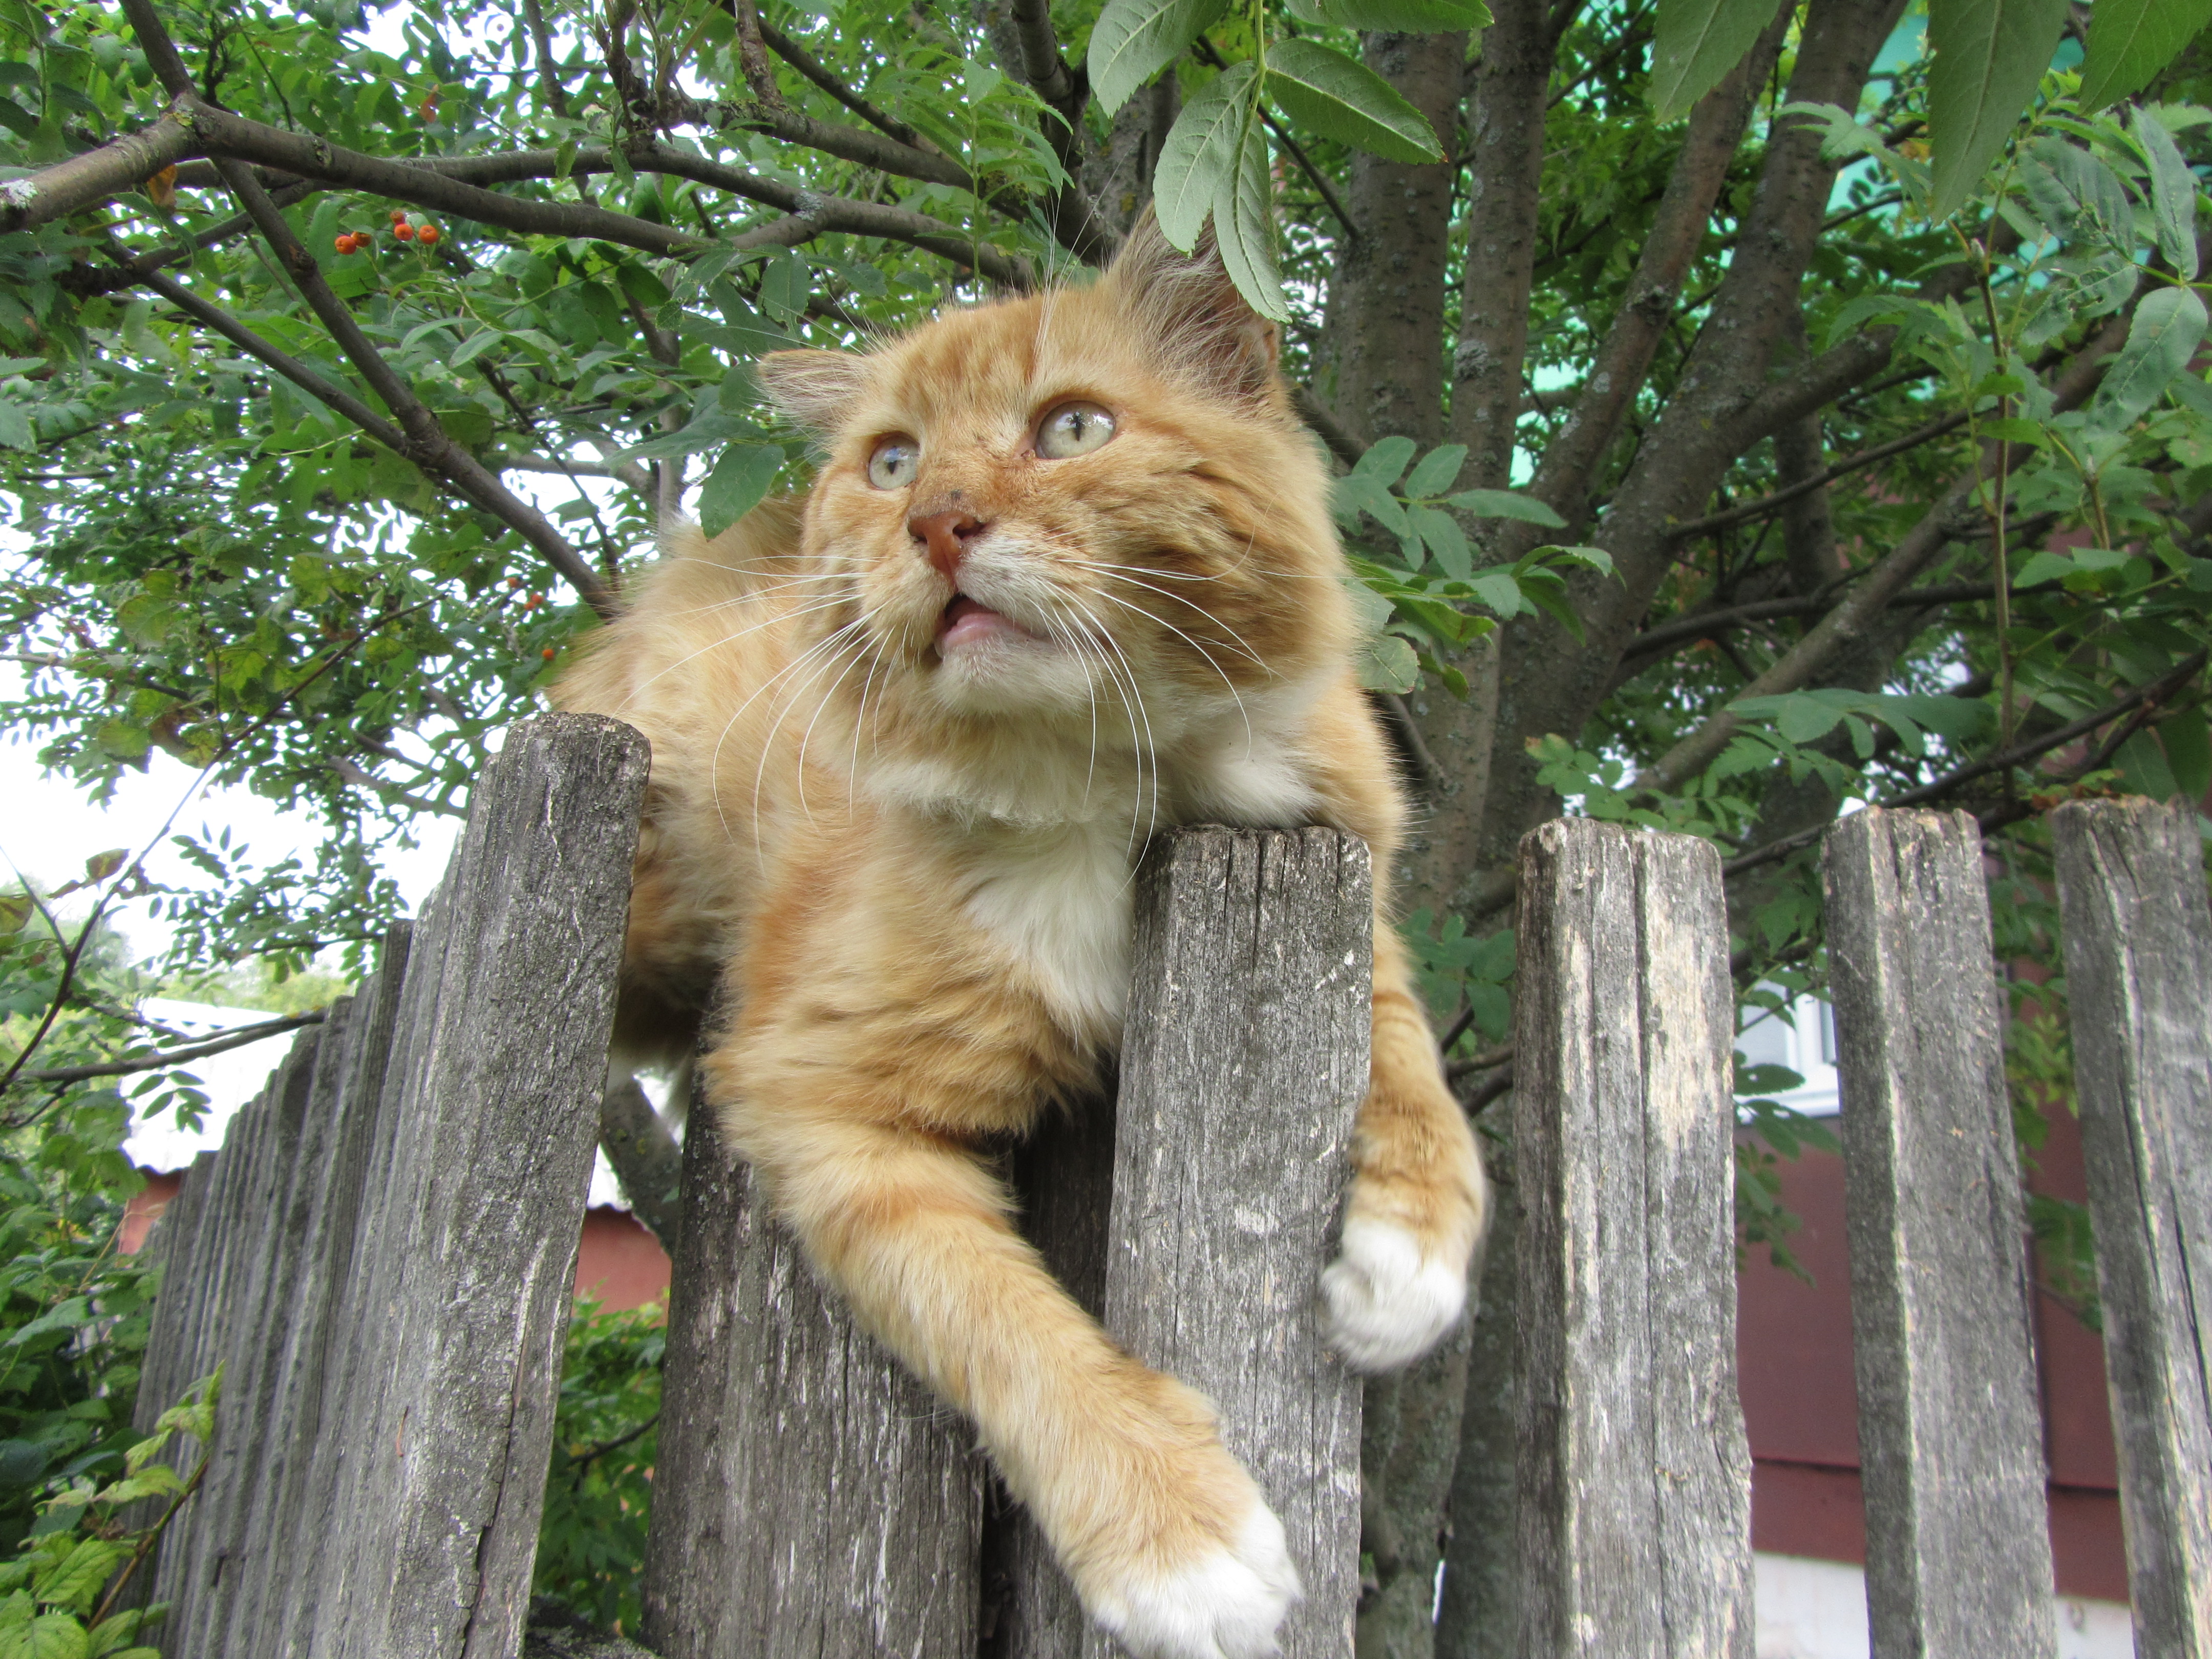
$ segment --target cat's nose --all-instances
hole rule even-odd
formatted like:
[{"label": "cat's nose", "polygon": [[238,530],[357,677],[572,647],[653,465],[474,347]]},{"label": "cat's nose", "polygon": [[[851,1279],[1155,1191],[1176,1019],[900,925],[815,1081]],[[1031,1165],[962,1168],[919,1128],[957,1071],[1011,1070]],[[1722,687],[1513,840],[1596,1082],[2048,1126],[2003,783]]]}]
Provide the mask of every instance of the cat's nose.
[{"label": "cat's nose", "polygon": [[957,508],[909,517],[908,523],[908,533],[923,546],[930,563],[951,583],[956,580],[957,568],[964,554],[967,541],[987,528],[985,523],[967,512]]}]

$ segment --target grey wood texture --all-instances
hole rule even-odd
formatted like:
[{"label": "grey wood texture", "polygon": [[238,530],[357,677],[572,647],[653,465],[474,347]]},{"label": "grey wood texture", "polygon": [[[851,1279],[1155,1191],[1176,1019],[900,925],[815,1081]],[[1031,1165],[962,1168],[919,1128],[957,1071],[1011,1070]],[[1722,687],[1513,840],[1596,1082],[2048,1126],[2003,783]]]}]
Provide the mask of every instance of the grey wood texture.
[{"label": "grey wood texture", "polygon": [[[1281,1632],[1285,1659],[1349,1656],[1358,1584],[1360,1382],[1322,1346],[1316,1286],[1334,1242],[1350,1164],[1353,1121],[1370,1080],[1372,874],[1365,845],[1332,830],[1253,831],[1208,828],[1171,831],[1153,842],[1139,876],[1131,989],[1121,1068],[1104,1293],[1105,1327],[1134,1356],[1188,1382],[1216,1403],[1224,1443],[1249,1470],[1282,1522],[1306,1595]],[[1086,1655],[1111,1650],[1095,1630],[1084,1637]]]},{"label": "grey wood texture", "polygon": [[386,939],[382,970],[300,1042],[264,1092],[234,1119],[222,1153],[198,1159],[157,1231],[167,1266],[142,1381],[141,1426],[221,1362],[226,1375],[209,1479],[161,1546],[154,1594],[174,1603],[161,1644],[179,1659],[252,1655],[513,1656],[521,1638],[577,1244],[594,1141],[647,752],[638,733],[597,717],[562,716],[516,726],[477,786],[468,831],[425,920]]},{"label": "grey wood texture", "polygon": [[1569,818],[1534,830],[1521,843],[1514,1136],[1518,1191],[1520,1639],[1513,1650],[1525,1659],[1752,1659],[1755,1636],[1749,1532],[1750,1461],[1736,1388],[1733,1229],[1732,999],[1720,864],[1710,842]]},{"label": "grey wood texture", "polygon": [[817,1284],[789,1229],[769,1218],[753,1173],[723,1146],[711,1108],[700,1100],[691,1110],[684,1147],[683,1228],[672,1278],[654,1497],[642,1586],[644,1643],[665,1659],[855,1659],[884,1651],[925,1659],[974,1653],[979,1600],[977,1564],[985,1469],[968,1428],[855,1324],[842,1303]]},{"label": "grey wood texture", "polygon": [[2200,836],[2192,811],[2136,799],[2063,805],[2053,817],[2080,1115],[2097,1256],[2106,1365],[2118,1444],[2137,1650],[2142,1659],[2212,1659],[2212,915],[2208,915]]},{"label": "grey wood texture", "polygon": [[388,1175],[373,1213],[371,1278],[351,1339],[357,1346],[343,1429],[355,1454],[342,1465],[321,1543],[326,1556],[310,1651],[342,1659],[410,1659],[411,1655],[507,1659],[517,1650],[525,1617],[584,1203],[592,1163],[648,748],[633,730],[597,716],[557,715],[515,726],[474,788],[470,822],[437,898],[413,935],[384,1109],[398,1113]]},{"label": "grey wood texture", "polygon": [[2002,1056],[2001,1016],[1979,833],[1971,815],[1865,810],[1831,830],[1824,848],[1826,921],[1839,1058],[1855,1352],[1868,1547],[1866,1577],[1873,1659],[2051,1659],[2057,1640],[2021,1182]]},{"label": "grey wood texture", "polygon": [[[1096,1318],[1103,1316],[1116,1120],[1115,1101],[1109,1097],[1084,1101],[1049,1115],[1016,1154],[1011,1178],[1022,1203],[1022,1231],[1076,1302]],[[983,1604],[978,1649],[983,1659],[1044,1659],[1080,1654],[1090,1620],[1030,1515],[994,1480],[984,1536]]]}]

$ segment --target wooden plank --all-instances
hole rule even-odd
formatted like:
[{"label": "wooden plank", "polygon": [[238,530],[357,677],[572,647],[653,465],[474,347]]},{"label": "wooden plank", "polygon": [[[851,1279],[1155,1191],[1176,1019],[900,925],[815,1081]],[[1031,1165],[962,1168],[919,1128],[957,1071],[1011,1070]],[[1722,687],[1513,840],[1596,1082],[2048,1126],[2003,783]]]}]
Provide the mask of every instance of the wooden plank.
[{"label": "wooden plank", "polygon": [[1530,1659],[1638,1656],[1749,1659],[1754,1650],[1749,1519],[1750,1462],[1735,1383],[1731,1042],[1734,1027],[1719,858],[1708,842],[1571,818],[1540,826],[1522,842],[1514,1134],[1518,1188],[1520,1637],[1514,1651]]},{"label": "wooden plank", "polygon": [[644,738],[617,721],[559,714],[510,727],[501,753],[477,781],[469,823],[441,897],[443,948],[411,951],[404,1002],[412,1026],[395,1061],[400,1091],[392,1183],[376,1231],[362,1235],[388,1264],[379,1282],[392,1297],[374,1364],[358,1376],[345,1432],[360,1451],[342,1474],[326,1549],[342,1563],[323,1587],[313,1652],[390,1659],[432,1655],[505,1659],[517,1650],[527,1600],[576,1252],[594,1146],[636,828],[648,764]]},{"label": "wooden plank", "polygon": [[246,1544],[253,1510],[269,1488],[276,1370],[288,1330],[296,1316],[295,1289],[312,1192],[323,1166],[319,1128],[334,1109],[341,1083],[352,1004],[343,999],[328,1011],[325,1023],[296,1042],[293,1077],[267,1123],[269,1170],[265,1206],[258,1212],[258,1232],[222,1346],[224,1376],[215,1457],[194,1503],[210,1573],[164,1628],[178,1652],[228,1652],[222,1636],[240,1589],[266,1565],[252,1557]]},{"label": "wooden plank", "polygon": [[2079,1106],[2096,1247],[2106,1363],[2122,1478],[2122,1498],[2138,1651],[2148,1659],[2212,1659],[2212,915],[2208,914],[2200,838],[2193,811],[2136,799],[2063,805],[2053,817]]},{"label": "wooden plank", "polygon": [[[217,1166],[232,1165],[233,1179],[219,1185],[215,1199],[222,1242],[210,1266],[203,1323],[193,1341],[193,1379],[227,1367],[209,1469],[200,1496],[216,1491],[217,1501],[203,1504],[198,1497],[179,1516],[191,1519],[166,1545],[158,1570],[157,1598],[172,1603],[166,1626],[185,1651],[191,1648],[204,1607],[235,1555],[235,1543],[225,1531],[231,1505],[222,1495],[234,1485],[240,1462],[250,1461],[259,1428],[250,1381],[233,1400],[232,1374],[245,1370],[246,1322],[261,1319],[259,1301],[274,1251],[276,1210],[295,1163],[297,1136],[319,1048],[320,1030],[312,1028],[301,1033],[263,1092],[232,1119]],[[181,1454],[196,1462],[196,1446]]]},{"label": "wooden plank", "polygon": [[[1331,830],[1247,831],[1176,830],[1154,842],[1139,876],[1131,995],[1121,1061],[1104,1299],[1106,1328],[1136,1357],[1187,1382],[1216,1403],[1224,1444],[1249,1468],[1281,1522],[1306,1594],[1279,1633],[1288,1659],[1349,1653],[1358,1589],[1361,1382],[1322,1346],[1315,1287],[1330,1254],[1349,1169],[1353,1118],[1368,1087],[1372,951],[1372,875],[1364,844]],[[1085,1653],[1109,1652],[1104,1637],[1087,1632]]]},{"label": "wooden plank", "polygon": [[1838,1047],[1862,1466],[1867,1510],[1867,1589],[1874,1659],[1976,1654],[1978,1659],[2051,1659],[2057,1639],[2020,1172],[2002,1065],[2002,1017],[1978,830],[1972,816],[1870,810],[1847,817],[1828,833],[1824,853],[1827,932]]},{"label": "wooden plank", "polygon": [[240,1555],[246,1567],[220,1646],[222,1652],[276,1654],[295,1604],[313,1578],[299,1569],[284,1541],[297,1537],[314,1468],[314,1449],[322,1423],[329,1341],[343,1293],[367,1151],[392,1032],[406,953],[406,926],[402,923],[387,936],[380,971],[363,981],[351,1002],[337,1062],[337,1087],[321,1111],[313,1101],[300,1160],[308,1182],[295,1285],[274,1361],[262,1469]]},{"label": "wooden plank", "polygon": [[[402,1079],[396,1060],[404,1045],[408,995],[425,1000],[435,991],[436,974],[412,972],[416,945],[427,922],[398,923],[385,939],[380,981],[354,1073],[349,1079],[348,1129],[341,1141],[340,1159],[351,1170],[328,1215],[326,1281],[329,1285],[327,1328],[321,1335],[314,1431],[301,1492],[285,1500],[284,1537],[329,1538],[341,1523],[337,1497],[346,1477],[373,1449],[362,1443],[354,1426],[373,1397],[365,1381],[385,1352],[392,1307],[374,1299],[380,1287],[388,1297],[401,1264],[375,1243],[389,1234],[386,1209],[394,1147],[398,1139]],[[271,1656],[307,1656],[311,1650],[318,1609],[336,1603],[353,1556],[348,1550],[319,1549],[288,1577],[262,1650]],[[371,1284],[379,1264],[388,1269],[384,1286]]]},{"label": "wooden plank", "polygon": [[[1038,1249],[1048,1267],[1088,1313],[1103,1316],[1116,1120],[1112,1098],[1085,1101],[1066,1115],[1051,1115],[1015,1155],[1011,1182],[1023,1205],[1022,1232]],[[1081,1653],[1091,1621],[1030,1516],[994,1480],[985,1523],[982,1571],[984,1599],[978,1645],[982,1659],[1053,1659]]]},{"label": "wooden plank", "polygon": [[644,1643],[663,1659],[853,1659],[883,1652],[929,1656],[974,1653],[978,1607],[977,1557],[985,1469],[969,1429],[854,1323],[847,1310],[812,1278],[792,1232],[768,1218],[752,1173],[724,1148],[704,1101],[694,1103],[685,1141],[682,1233],[672,1285],[653,1513],[642,1583]]}]

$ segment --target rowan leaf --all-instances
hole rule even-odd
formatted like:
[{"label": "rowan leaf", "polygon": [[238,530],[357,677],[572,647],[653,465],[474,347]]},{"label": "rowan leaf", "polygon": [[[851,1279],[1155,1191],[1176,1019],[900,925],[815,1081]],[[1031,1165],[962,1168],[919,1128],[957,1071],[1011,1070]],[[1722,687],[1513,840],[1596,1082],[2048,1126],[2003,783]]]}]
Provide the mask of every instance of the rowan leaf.
[{"label": "rowan leaf", "polygon": [[701,528],[710,539],[722,533],[759,504],[771,488],[785,459],[782,450],[774,445],[732,445],[719,459],[702,488],[698,502]]},{"label": "rowan leaf", "polygon": [[2150,112],[2139,108],[2135,112],[2130,128],[2152,166],[2148,192],[2160,251],[2185,280],[2194,280],[2198,270],[2196,232],[2198,181],[2163,124]]},{"label": "rowan leaf", "polygon": [[1194,40],[1224,12],[1227,0],[1109,0],[1092,29],[1085,59],[1093,97],[1103,112],[1109,115],[1157,73],[1174,61]]},{"label": "rowan leaf", "polygon": [[1477,489],[1460,492],[1449,498],[1450,504],[1478,518],[1516,520],[1549,528],[1565,528],[1565,521],[1552,507],[1537,498],[1517,492],[1491,489]]},{"label": "rowan leaf", "polygon": [[1245,118],[1234,167],[1222,181],[1214,211],[1215,235],[1225,270],[1245,301],[1260,315],[1279,322],[1290,319],[1276,260],[1274,212],[1267,144],[1255,112]]},{"label": "rowan leaf", "polygon": [[2051,64],[2067,15],[2067,0],[1929,0],[1929,37],[1935,51],[1928,82],[1933,215],[1946,217],[1963,204],[2028,106]]},{"label": "rowan leaf", "polygon": [[1160,229],[1172,246],[1187,253],[1194,247],[1237,154],[1237,142],[1256,69],[1244,62],[1226,70],[1185,104],[1163,145],[1154,178],[1153,203]]},{"label": "rowan leaf", "polygon": [[1354,30],[1413,33],[1479,30],[1488,27],[1493,17],[1481,0],[1320,0],[1317,20]]},{"label": "rowan leaf", "polygon": [[2108,368],[2098,395],[2095,410],[2102,423],[2113,431],[2125,428],[2146,412],[2187,367],[2207,329],[2208,317],[2204,301],[2189,288],[2167,287],[2147,295],[2138,306],[2126,341]]},{"label": "rowan leaf", "polygon": [[1373,71],[1344,54],[1310,40],[1291,40],[1272,47],[1266,58],[1265,93],[1296,122],[1320,135],[1388,159],[1407,162],[1441,161],[1443,152],[1426,117]]},{"label": "rowan leaf", "polygon": [[1739,64],[1777,14],[1778,0],[1658,0],[1653,44],[1650,99],[1658,119],[1669,122],[1684,115]]},{"label": "rowan leaf", "polygon": [[2099,0],[2092,9],[2079,97],[2083,108],[2094,111],[2141,89],[2197,34],[2212,23],[2212,0]]},{"label": "rowan leaf", "polygon": [[1455,481],[1464,463],[1467,452],[1466,445],[1445,445],[1431,451],[1414,468],[1404,484],[1405,494],[1410,498],[1426,499],[1438,495]]}]

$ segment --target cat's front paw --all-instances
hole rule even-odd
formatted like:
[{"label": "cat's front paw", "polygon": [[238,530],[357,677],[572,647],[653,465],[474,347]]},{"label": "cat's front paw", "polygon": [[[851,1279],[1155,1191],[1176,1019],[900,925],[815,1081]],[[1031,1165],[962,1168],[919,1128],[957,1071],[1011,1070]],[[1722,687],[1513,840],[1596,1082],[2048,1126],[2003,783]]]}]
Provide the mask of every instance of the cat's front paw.
[{"label": "cat's front paw", "polygon": [[1232,1538],[1176,1566],[1133,1565],[1102,1585],[1094,1579],[1085,1597],[1093,1617],[1137,1659],[1263,1659],[1279,1651],[1276,1633],[1290,1607],[1302,1597],[1301,1586],[1288,1554],[1283,1526],[1265,1504],[1256,1498]]},{"label": "cat's front paw", "polygon": [[1426,1253],[1413,1233],[1389,1219],[1354,1217],[1345,1224],[1339,1257],[1321,1275],[1323,1340],[1355,1370],[1373,1374],[1407,1365],[1431,1348],[1459,1320],[1468,1298],[1466,1264]]}]

